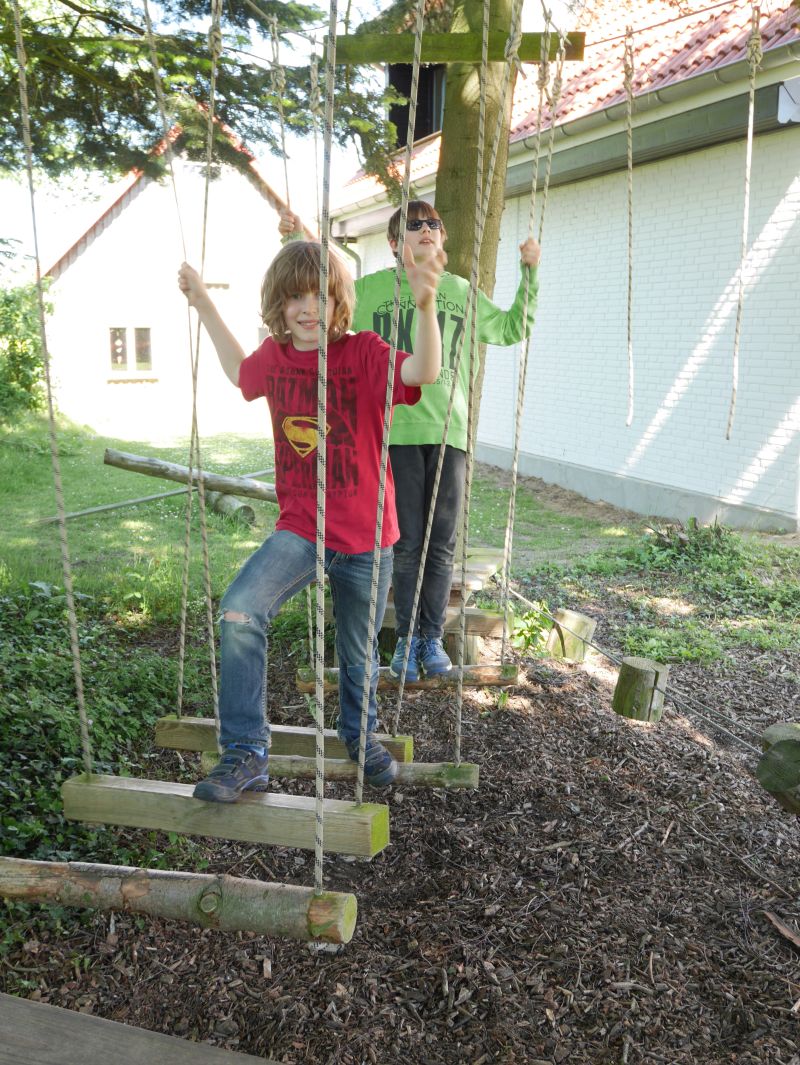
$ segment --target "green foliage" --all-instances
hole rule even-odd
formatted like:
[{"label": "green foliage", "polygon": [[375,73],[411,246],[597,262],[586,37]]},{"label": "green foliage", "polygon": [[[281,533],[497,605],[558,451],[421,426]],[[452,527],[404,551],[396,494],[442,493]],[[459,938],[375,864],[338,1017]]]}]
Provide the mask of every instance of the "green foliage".
[{"label": "green foliage", "polygon": [[[180,839],[165,842],[153,833],[140,848],[118,847],[104,830],[66,823],[62,817],[59,787],[64,778],[82,770],[77,700],[65,611],[65,597],[59,589],[42,585],[25,594],[0,597],[0,734],[4,738],[0,752],[0,831],[4,854],[39,859],[109,859],[129,864],[167,865],[188,846]],[[100,772],[132,773],[138,765],[139,751],[149,743],[155,719],[173,704],[176,687],[176,661],[143,643],[141,631],[128,629],[103,615],[94,602],[84,599],[79,600],[79,641],[95,768]],[[188,696],[200,688],[197,670],[191,658],[186,678]]]},{"label": "green foliage", "polygon": [[42,408],[44,399],[44,368],[36,285],[31,284],[7,289],[0,289],[0,421],[8,421],[21,412]]},{"label": "green foliage", "polygon": [[516,616],[511,637],[512,645],[524,653],[536,655],[544,654],[547,637],[552,626],[552,620],[548,612],[548,605],[543,601],[535,601],[532,608],[524,613]]},{"label": "green foliage", "polygon": [[775,742],[762,756],[755,772],[760,784],[769,792],[782,792],[789,791],[800,786],[800,742],[791,738]]},{"label": "green foliage", "polygon": [[723,653],[723,643],[707,625],[688,618],[677,625],[654,628],[638,625],[629,626],[624,632],[623,639],[626,654],[648,658],[664,663],[679,662],[695,662],[707,664],[719,658]]}]

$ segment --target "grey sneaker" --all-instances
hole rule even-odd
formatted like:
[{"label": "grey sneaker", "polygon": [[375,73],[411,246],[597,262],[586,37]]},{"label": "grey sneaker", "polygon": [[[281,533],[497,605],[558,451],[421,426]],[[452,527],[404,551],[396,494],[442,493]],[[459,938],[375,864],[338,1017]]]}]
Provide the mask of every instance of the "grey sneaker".
[{"label": "grey sneaker", "polygon": [[[409,640],[408,636],[398,637],[396,648],[389,667],[390,674],[395,678],[399,678],[401,674],[406,650]],[[412,637],[405,678],[406,682],[414,683],[419,680],[419,671],[417,653],[419,641],[418,637]]]},{"label": "grey sneaker", "polygon": [[[372,736],[368,734],[366,742],[364,778],[372,787],[381,788],[389,786],[396,778],[398,771],[397,763],[387,748]],[[350,759],[357,763],[359,752],[359,739],[345,742]]]},{"label": "grey sneaker", "polygon": [[450,672],[452,668],[452,663],[444,648],[441,638],[423,637],[418,640],[417,657],[419,665],[426,676],[440,675]]},{"label": "grey sneaker", "polygon": [[265,785],[269,782],[268,765],[268,750],[263,754],[241,747],[231,746],[226,749],[218,763],[207,777],[195,786],[193,797],[204,801],[230,803],[236,801],[242,793],[260,785]]}]

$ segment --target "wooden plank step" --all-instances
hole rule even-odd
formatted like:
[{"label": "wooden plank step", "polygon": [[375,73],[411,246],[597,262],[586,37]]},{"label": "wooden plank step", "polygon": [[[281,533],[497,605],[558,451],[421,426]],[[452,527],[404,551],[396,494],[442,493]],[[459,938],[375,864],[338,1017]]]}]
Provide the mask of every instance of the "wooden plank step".
[{"label": "wooden plank step", "polygon": [[[64,781],[61,790],[65,817],[70,820],[176,832],[185,835],[197,835],[271,845],[313,849],[315,830],[315,798],[274,793],[247,792],[235,803],[211,803],[193,799],[191,785],[170,782],[82,774]],[[324,803],[324,843],[326,852],[372,857],[386,847],[389,841],[388,806],[328,799]]]},{"label": "wooden plank step", "polygon": [[104,1062],[115,1065],[152,1065],[163,1061],[173,1065],[277,1065],[276,1061],[229,1051],[50,1005],[0,994],[0,1065],[87,1065]]},{"label": "wooden plank step", "polygon": [[[479,687],[492,686],[507,687],[516,685],[519,681],[519,670],[516,664],[487,664],[465,666],[463,683],[465,687]],[[406,683],[405,690],[431,690],[456,687],[458,683],[458,670],[455,666],[449,673],[421,679],[413,683]],[[315,678],[314,671],[306,666],[297,670],[296,683],[298,691],[308,693],[315,691]],[[387,666],[381,667],[378,685],[379,690],[392,690],[399,688],[399,679],[392,677]],[[326,668],[324,672],[325,678],[325,691],[336,692],[338,688],[338,668]]]},{"label": "wooden plank step", "polygon": [[[503,629],[503,612],[498,610],[480,608],[476,607],[467,607],[465,611],[466,617],[466,634],[473,635],[501,637]],[[460,602],[456,605],[448,605],[444,628],[445,633],[458,631],[460,623]],[[391,603],[387,605],[384,617],[383,628],[394,631],[396,622],[395,604]],[[513,612],[510,617],[510,625],[513,625]]]},{"label": "wooden plank step", "polygon": [[[155,741],[157,746],[180,750],[217,752],[215,723],[213,718],[178,717],[169,715],[156,722]],[[316,757],[316,728],[309,727],[276,725],[272,724],[270,757],[285,756]],[[376,733],[376,738],[387,747],[398,762],[411,762],[413,758],[413,737],[409,735],[392,736]],[[334,730],[325,730],[325,753],[327,758],[347,759],[347,749]]]},{"label": "wooden plank step", "polygon": [[[443,787],[449,789],[473,789],[479,787],[479,768],[477,764],[463,762],[459,764],[443,762],[431,763],[398,763],[398,774],[395,781],[397,785],[417,787]],[[270,777],[293,779],[314,779],[316,772],[315,758],[280,755],[271,755],[269,761]],[[348,759],[325,759],[325,779],[355,782],[357,775],[357,764]],[[214,753],[203,753],[202,764],[210,770],[218,759]]]}]

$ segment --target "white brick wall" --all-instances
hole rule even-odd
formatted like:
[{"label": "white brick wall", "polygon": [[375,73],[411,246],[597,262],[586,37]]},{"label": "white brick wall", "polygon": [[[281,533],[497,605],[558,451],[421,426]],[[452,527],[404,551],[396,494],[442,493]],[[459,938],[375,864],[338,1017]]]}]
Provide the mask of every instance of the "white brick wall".
[{"label": "white brick wall", "polygon": [[[627,406],[626,290],[627,262],[626,177],[623,172],[551,190],[545,223],[539,311],[531,349],[521,447],[527,457],[575,465],[797,517],[800,452],[800,210],[800,128],[756,137],[753,163],[747,286],[741,337],[738,399],[732,439],[724,439],[730,398],[743,194],[744,144],[740,142],[637,168],[634,186],[634,320],[635,414],[631,427],[625,425]],[[506,449],[511,447],[515,357],[506,348],[489,351],[478,443]],[[509,201],[504,216],[494,301],[506,307],[518,282],[516,247],[527,228],[528,200]]]}]

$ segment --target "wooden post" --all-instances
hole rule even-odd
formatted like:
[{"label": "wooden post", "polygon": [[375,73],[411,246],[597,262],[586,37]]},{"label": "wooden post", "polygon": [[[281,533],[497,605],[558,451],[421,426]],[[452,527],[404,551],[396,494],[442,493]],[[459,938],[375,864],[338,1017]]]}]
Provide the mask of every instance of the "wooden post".
[{"label": "wooden post", "polygon": [[0,856],[0,896],[15,900],[56,903],[67,906],[138,913],[184,921],[227,931],[247,930],[260,934],[304,941],[317,939],[335,943],[348,943],[353,936],[358,902],[353,894],[327,892],[315,897],[313,888],[262,882],[224,875],[211,875],[88,863],[31,861]]},{"label": "wooden post", "polygon": [[214,512],[231,518],[235,521],[252,526],[255,522],[255,512],[252,506],[231,495],[208,491],[206,495],[206,500]]},{"label": "wooden post", "polygon": [[663,712],[664,694],[670,667],[645,658],[632,656],[623,658],[613,698],[612,705],[615,712],[630,719],[654,723],[660,720]]},{"label": "wooden post", "polygon": [[800,723],[787,723],[775,723],[766,729],[762,736],[762,747],[764,751],[756,769],[756,776],[759,782],[776,800],[788,812],[800,815]]},{"label": "wooden post", "polygon": [[[180,465],[148,457],[138,456],[106,448],[103,463],[147,475],[182,483],[189,483],[189,468]],[[202,480],[206,489],[232,495],[249,497],[271,502],[277,502],[274,485],[244,477],[233,477],[193,470],[191,483],[195,484]]]},{"label": "wooden post", "polygon": [[586,659],[587,641],[592,641],[597,624],[596,620],[580,613],[565,609],[559,609],[554,612],[554,622],[546,642],[546,649],[554,658],[574,663],[581,663]]}]

